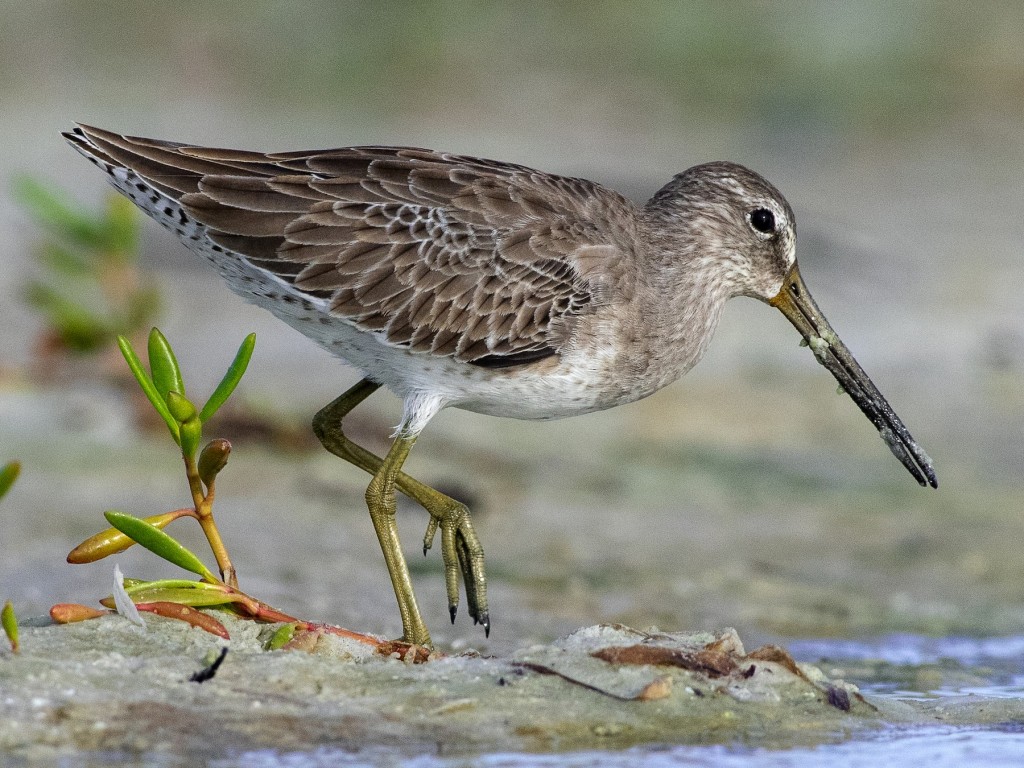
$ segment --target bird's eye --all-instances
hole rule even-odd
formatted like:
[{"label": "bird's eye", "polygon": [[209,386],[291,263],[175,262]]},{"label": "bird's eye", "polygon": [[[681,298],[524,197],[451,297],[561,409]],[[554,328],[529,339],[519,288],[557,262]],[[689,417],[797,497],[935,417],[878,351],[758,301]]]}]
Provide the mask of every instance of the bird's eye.
[{"label": "bird's eye", "polygon": [[776,226],[775,217],[772,211],[765,208],[757,208],[749,214],[749,220],[752,227],[758,232],[765,234],[770,234],[775,232]]}]

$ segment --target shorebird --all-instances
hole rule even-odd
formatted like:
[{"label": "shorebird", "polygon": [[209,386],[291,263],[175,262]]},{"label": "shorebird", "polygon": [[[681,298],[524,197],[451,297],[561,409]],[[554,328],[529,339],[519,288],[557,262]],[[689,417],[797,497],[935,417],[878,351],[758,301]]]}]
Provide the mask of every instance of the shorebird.
[{"label": "shorebird", "polygon": [[[728,298],[750,296],[780,309],[879,432],[890,449],[922,486],[938,487],[933,464],[838,337],[808,292],[797,266],[795,216],[784,196],[762,176],[734,162],[710,162],[677,174],[642,207],[596,182],[544,173],[521,165],[410,147],[370,146],[272,153],[205,147],[127,136],[79,124],[64,135],[71,145],[104,171],[115,187],[214,266],[232,290],[274,314],[362,372],[365,378],[315,415],[312,428],[326,449],[372,475],[365,497],[399,604],[405,642],[430,646],[430,636],[416,602],[396,526],[396,490],[412,498],[429,513],[424,555],[439,530],[450,616],[455,622],[461,575],[471,618],[490,632],[483,551],[466,506],[403,473],[402,468],[421,430],[445,406],[518,419],[554,419],[605,409],[646,397],[685,374],[705,354]],[[403,399],[403,416],[383,459],[352,442],[342,431],[342,418],[382,385]]]}]

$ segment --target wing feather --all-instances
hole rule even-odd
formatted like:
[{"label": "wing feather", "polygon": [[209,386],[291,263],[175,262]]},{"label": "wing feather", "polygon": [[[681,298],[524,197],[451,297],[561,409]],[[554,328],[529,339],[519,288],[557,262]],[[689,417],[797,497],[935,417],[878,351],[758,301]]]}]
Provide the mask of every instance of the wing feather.
[{"label": "wing feather", "polygon": [[212,243],[253,263],[310,296],[327,299],[330,312],[367,331],[380,334],[386,343],[491,367],[526,364],[560,352],[575,319],[588,311],[596,291],[575,257],[579,250],[600,245],[611,260],[630,244],[630,202],[592,182],[545,174],[522,166],[414,148],[360,147],[314,152],[263,153],[198,147],[126,136],[83,126],[68,136],[83,151],[134,171],[149,186],[178,202],[201,225]]}]

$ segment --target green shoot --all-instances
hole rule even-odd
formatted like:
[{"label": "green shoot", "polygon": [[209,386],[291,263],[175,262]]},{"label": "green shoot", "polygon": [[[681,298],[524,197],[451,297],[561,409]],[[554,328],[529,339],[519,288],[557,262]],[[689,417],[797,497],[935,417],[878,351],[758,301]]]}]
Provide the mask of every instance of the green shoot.
[{"label": "green shoot", "polygon": [[11,461],[4,465],[0,470],[0,499],[10,490],[20,473],[21,466],[18,461]]},{"label": "green shoot", "polygon": [[203,421],[214,414],[233,392],[245,371],[255,345],[255,335],[251,334],[244,340],[228,370],[200,413],[186,396],[184,379],[174,351],[166,338],[157,328],[152,328],[148,340],[149,372],[144,366],[127,338],[119,335],[118,345],[135,379],[151,404],[164,421],[180,450],[194,507],[144,519],[113,512],[106,514],[113,528],[90,537],[69,553],[69,562],[77,563],[92,562],[124,549],[134,543],[140,543],[165,559],[197,574],[208,581],[215,579],[197,557],[161,531],[169,522],[182,516],[194,517],[200,524],[210,544],[225,582],[234,587],[237,583],[231,563],[214,521],[212,508],[216,477],[226,465],[232,447],[227,440],[213,440],[200,452]]},{"label": "green shoot", "polygon": [[244,373],[252,356],[257,336],[252,332],[243,341],[233,361],[222,379],[199,414],[200,421],[204,423],[209,420],[231,395]]},{"label": "green shoot", "polygon": [[0,623],[9,642],[13,653],[18,653],[19,649],[18,626],[12,603],[8,600],[0,611]]},{"label": "green shoot", "polygon": [[298,627],[297,623],[286,623],[279,627],[270,638],[266,645],[266,650],[279,650],[289,643],[293,638]]},{"label": "green shoot", "polygon": [[228,605],[236,601],[231,592],[212,589],[198,589],[191,587],[187,588],[150,588],[138,589],[128,593],[135,603],[172,602],[193,607],[211,607]]},{"label": "green shoot", "polygon": [[[0,623],[14,653],[19,651],[18,626],[12,603],[8,600],[0,611]],[[0,468],[0,499],[8,492],[20,473],[20,463],[12,460]]]},{"label": "green shoot", "polygon": [[114,511],[108,511],[103,514],[111,525],[142,546],[168,561],[211,582],[218,581],[197,556],[164,531],[142,519],[127,514]]},{"label": "green shoot", "polygon": [[[152,329],[148,342],[149,372],[125,337],[117,337],[120,349],[140,387],[168,427],[180,450],[194,506],[144,518],[112,510],[104,513],[111,528],[86,539],[67,556],[70,563],[94,562],[137,543],[161,558],[199,576],[201,580],[163,579],[155,581],[119,580],[115,596],[104,598],[100,603],[110,609],[127,600],[138,610],[182,621],[227,639],[227,631],[220,622],[197,608],[218,608],[232,611],[238,616],[264,622],[285,622],[291,628],[276,634],[273,647],[284,646],[298,630],[313,638],[326,631],[366,643],[386,655],[398,650],[409,651],[407,644],[385,643],[366,635],[294,619],[239,590],[234,568],[212,517],[216,479],[227,463],[232,449],[228,440],[214,439],[199,452],[203,424],[213,416],[235,390],[251,358],[256,335],[246,336],[229,368],[200,412],[186,396],[184,379],[171,345],[158,329]],[[193,517],[199,522],[216,559],[220,574],[219,579],[195,554],[162,529],[180,517]],[[79,604],[64,603],[51,607],[51,616],[56,622],[67,623],[95,618],[107,614]],[[416,649],[417,658],[426,659],[424,648]]]},{"label": "green shoot", "polygon": [[173,438],[180,444],[179,427],[177,422],[169,411],[166,401],[162,398],[153,381],[143,368],[141,362],[131,346],[130,342],[126,337],[118,335],[117,340],[118,345],[136,380],[154,408],[167,424]]},{"label": "green shoot", "polygon": [[185,385],[178,362],[167,339],[156,327],[149,334],[148,347],[150,373],[146,372],[141,361],[126,337],[118,336],[118,345],[136,380],[152,405],[165,422],[176,442],[188,456],[194,456],[201,439],[201,425],[210,419],[232,394],[244,374],[253,353],[256,339],[255,334],[250,334],[244,339],[228,369],[201,411],[197,414],[193,405],[185,396]]},{"label": "green shoot", "polygon": [[171,391],[183,397],[185,393],[185,387],[179,365],[168,341],[160,331],[155,327],[151,330],[148,340],[148,354],[153,384],[158,392],[165,401]]},{"label": "green shoot", "polygon": [[[84,541],[73,549],[67,556],[67,562],[74,564],[83,564],[97,561],[111,555],[124,551],[136,543],[133,539],[115,528],[108,528]],[[146,522],[160,529],[165,527],[171,522],[183,516],[194,516],[194,510],[186,508],[144,518]]]}]

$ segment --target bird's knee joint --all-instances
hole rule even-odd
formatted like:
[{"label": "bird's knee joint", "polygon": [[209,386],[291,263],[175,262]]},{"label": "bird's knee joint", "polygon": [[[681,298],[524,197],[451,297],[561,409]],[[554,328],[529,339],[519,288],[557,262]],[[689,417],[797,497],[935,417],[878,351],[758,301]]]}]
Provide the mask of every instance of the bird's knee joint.
[{"label": "bird's knee joint", "polygon": [[323,418],[319,414],[313,419],[312,426],[312,431],[322,445],[330,450],[329,446],[337,446],[342,450],[349,442],[342,429],[340,421],[332,423],[331,419]]},{"label": "bird's knee joint", "polygon": [[381,504],[382,501],[386,501],[387,495],[384,482],[376,477],[371,481],[366,490],[364,495],[367,505],[373,508]]},{"label": "bird's knee joint", "polygon": [[[322,413],[317,413],[312,420],[312,430],[318,439],[322,442],[324,442],[328,434],[329,429],[328,420],[324,417]],[[338,431],[340,431],[340,423],[339,427]]]}]

